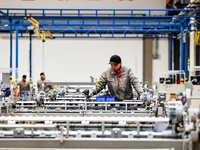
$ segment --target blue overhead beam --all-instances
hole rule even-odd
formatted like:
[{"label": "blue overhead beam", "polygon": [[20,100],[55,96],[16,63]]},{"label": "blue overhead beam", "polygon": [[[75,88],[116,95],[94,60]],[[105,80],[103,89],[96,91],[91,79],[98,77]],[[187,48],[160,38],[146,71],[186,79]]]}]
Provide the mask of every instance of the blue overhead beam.
[{"label": "blue overhead beam", "polygon": [[[50,22],[40,22],[40,27],[47,26],[128,26],[135,27],[149,26],[162,27],[179,27],[183,24],[178,22],[176,23],[163,23],[158,21],[153,23],[148,23],[144,21],[140,23],[134,23],[136,22],[130,23],[130,21],[124,22],[120,22],[113,21],[109,23],[102,22],[98,21],[88,22],[83,21],[74,23],[74,22],[67,21],[65,22],[54,22],[53,20]],[[32,24],[28,22],[19,22],[21,23],[17,23],[17,25],[22,26],[29,26]],[[8,22],[3,22],[0,24],[5,25],[10,25],[10,23]],[[12,25],[15,25],[15,23],[12,23]]]},{"label": "blue overhead beam", "polygon": [[[112,35],[101,35],[103,34],[95,35],[94,34],[92,35],[88,34],[84,35],[78,35],[76,34],[72,35],[62,34],[58,36],[59,35],[57,35],[53,37],[57,39],[58,38],[144,38],[142,39],[147,38],[153,38],[151,39],[155,38],[155,36],[153,35],[137,35],[139,34],[133,35],[128,35],[124,34],[120,36],[118,35],[110,34]],[[156,38],[169,38],[169,36],[163,35],[160,35],[160,36]],[[20,36],[19,34],[19,38],[27,38],[27,35],[25,35],[21,34]],[[32,38],[38,38],[37,36],[33,36]]]},{"label": "blue overhead beam", "polygon": [[[149,33],[153,34],[170,33],[180,33],[180,29],[149,29],[118,29],[92,29],[94,28],[88,29],[79,29],[67,28],[65,29],[44,29],[44,31],[49,31],[53,33],[77,33],[81,34],[88,33],[94,33],[100,34],[98,33],[107,34],[105,33],[110,34],[114,33],[117,34],[125,34],[123,33],[130,34],[144,34]],[[18,31],[20,33],[26,33],[27,31],[27,29],[23,28],[19,28]],[[9,32],[10,30],[11,29],[5,28],[0,28],[0,32]]]},{"label": "blue overhead beam", "polygon": [[[79,19],[86,20],[104,20],[159,20],[170,20],[174,17],[172,16],[33,16],[35,15],[31,16],[37,20],[81,20]],[[0,16],[0,20],[3,20],[8,18],[8,17],[12,19],[13,20],[20,20],[24,19],[24,16]],[[187,19],[189,20],[192,17],[188,16],[179,16],[176,18],[180,20]],[[195,16],[195,19],[198,20],[200,19],[200,16]]]},{"label": "blue overhead beam", "polygon": [[41,19],[45,20],[54,19],[64,20],[67,19],[71,20],[82,19],[98,19],[96,18],[103,19],[142,19],[140,20],[149,19],[171,19],[174,17],[169,14],[176,11],[178,13],[182,11],[185,14],[182,16],[177,16],[177,19],[189,18],[191,17],[187,15],[191,12],[193,12],[196,10],[192,8],[184,9],[46,9],[18,8],[0,8],[0,12],[1,11],[6,15],[0,16],[0,18],[6,18],[8,17],[14,19],[24,19],[24,17],[30,16],[35,18],[36,19]]}]

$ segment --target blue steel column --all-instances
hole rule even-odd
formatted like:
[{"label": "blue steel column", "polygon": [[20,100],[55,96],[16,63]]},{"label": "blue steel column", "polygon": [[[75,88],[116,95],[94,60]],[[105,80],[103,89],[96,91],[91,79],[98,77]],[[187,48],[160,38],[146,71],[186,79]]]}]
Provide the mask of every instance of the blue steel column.
[{"label": "blue steel column", "polygon": [[16,25],[16,73],[15,77],[16,79],[16,83],[18,80],[18,25]]},{"label": "blue steel column", "polygon": [[13,72],[12,67],[12,43],[13,36],[12,32],[13,34],[12,27],[12,20],[10,20],[10,83],[12,83],[12,70]]},{"label": "blue steel column", "polygon": [[29,55],[29,59],[30,63],[29,61],[30,67],[29,65],[30,73],[30,83],[32,80],[32,35],[30,30],[30,36],[29,34],[30,39],[29,37],[30,44],[29,47],[30,45]]},{"label": "blue steel column", "polygon": [[185,69],[184,69],[186,74],[186,78],[188,78],[189,73],[188,72],[188,65],[189,51],[189,34],[187,30],[186,34],[185,43],[185,64],[184,65]]},{"label": "blue steel column", "polygon": [[[180,65],[180,70],[184,70],[184,30],[183,26],[181,26],[181,30],[180,41],[180,62],[179,67]],[[181,73],[180,78],[183,78],[183,76]]]}]

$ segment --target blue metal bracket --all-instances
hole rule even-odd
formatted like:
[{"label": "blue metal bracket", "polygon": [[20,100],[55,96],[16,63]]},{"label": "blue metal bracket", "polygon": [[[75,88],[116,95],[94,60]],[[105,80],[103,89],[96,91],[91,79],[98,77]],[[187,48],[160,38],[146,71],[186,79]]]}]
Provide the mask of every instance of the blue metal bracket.
[{"label": "blue metal bracket", "polygon": [[[67,34],[74,34],[70,37],[81,37],[76,35],[80,34],[82,38],[83,33],[87,38],[89,37],[94,38],[98,33],[98,37],[105,37],[101,34],[110,34],[112,38],[117,37],[121,34],[123,34],[122,37],[140,38],[144,36],[138,34],[166,34],[181,33],[179,26],[187,27],[189,20],[191,16],[188,16],[189,13],[196,11],[196,9],[189,8],[187,9],[151,9],[153,10],[145,9],[38,9],[26,8],[22,9],[14,8],[0,8],[1,12],[5,15],[0,16],[0,20],[4,20],[0,25],[6,25],[10,26],[10,22],[5,20],[8,18],[12,18],[13,22],[12,27],[19,26],[19,33],[27,33],[27,27],[32,24],[26,20],[32,17],[37,20],[40,24],[40,30],[50,31],[52,33],[61,33],[61,35],[56,37],[65,38]],[[175,21],[173,16],[171,16],[170,13],[178,13],[183,12],[183,16],[176,16]],[[0,32],[8,32],[10,28],[1,28]],[[168,36],[159,36],[162,38]],[[146,37],[152,37],[149,35]],[[51,26],[51,28],[48,27]]]},{"label": "blue metal bracket", "polygon": [[[41,9],[23,8],[25,9],[19,8],[0,8],[1,11],[5,13],[7,17],[9,17],[17,19],[21,19],[25,17],[27,18],[31,16],[35,18],[36,19],[41,19],[46,20],[51,19],[49,20],[56,19],[62,20],[69,19],[96,19],[97,17],[100,19],[143,19],[141,20],[148,19],[170,19],[173,17],[169,14],[172,13],[176,13],[183,12],[183,16],[178,16],[177,15],[178,19],[189,18],[188,14],[197,10],[192,8],[184,9]],[[14,16],[10,14],[12,14],[17,14]],[[163,14],[162,16],[159,14]],[[54,15],[50,15],[53,14],[54,12]]]},{"label": "blue metal bracket", "polygon": [[7,14],[0,10],[0,14],[3,16],[7,16]]},{"label": "blue metal bracket", "polygon": [[[64,38],[66,34],[75,34],[71,37],[78,37],[77,34],[86,34],[86,37],[90,37],[98,35],[98,37],[103,37],[102,34],[110,34],[112,38],[117,37],[122,33],[124,38],[129,34],[129,38],[140,38],[141,35],[137,34],[166,34],[181,33],[179,26],[187,27],[189,20],[191,16],[187,15],[197,10],[191,8],[185,9],[151,9],[153,10],[145,9],[38,9],[26,8],[22,9],[14,8],[0,8],[0,10],[4,15],[0,17],[0,21],[4,20],[0,25],[6,25],[10,26],[10,22],[6,20],[10,17],[13,21],[12,27],[19,26],[19,33],[27,33],[27,27],[32,24],[26,20],[32,17],[38,21],[40,26],[40,30],[50,31],[52,33],[61,33],[60,37]],[[172,13],[178,13],[183,12],[183,16],[176,16],[175,21],[173,16],[169,15]],[[9,28],[1,28],[0,32],[9,32]],[[199,16],[195,16],[196,21]],[[64,34],[64,36],[61,35]]]}]

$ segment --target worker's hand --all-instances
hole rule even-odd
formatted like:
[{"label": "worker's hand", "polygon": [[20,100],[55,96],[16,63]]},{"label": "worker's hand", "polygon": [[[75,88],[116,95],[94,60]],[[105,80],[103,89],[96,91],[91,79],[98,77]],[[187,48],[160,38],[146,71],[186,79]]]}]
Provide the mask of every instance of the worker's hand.
[{"label": "worker's hand", "polygon": [[89,89],[87,89],[83,91],[83,95],[84,94],[87,96],[89,96],[90,92]]},{"label": "worker's hand", "polygon": [[93,92],[91,90],[87,89],[82,92],[87,96],[91,97],[94,96]]},{"label": "worker's hand", "polygon": [[94,96],[93,92],[90,91],[89,96],[90,97]]},{"label": "worker's hand", "polygon": [[141,94],[138,98],[138,100],[142,100],[143,99],[143,95]]}]

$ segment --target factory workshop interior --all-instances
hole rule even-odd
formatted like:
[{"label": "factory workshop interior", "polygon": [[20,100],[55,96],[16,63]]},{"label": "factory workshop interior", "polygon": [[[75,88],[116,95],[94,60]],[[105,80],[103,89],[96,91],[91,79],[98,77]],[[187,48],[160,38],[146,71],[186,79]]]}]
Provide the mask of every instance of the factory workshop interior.
[{"label": "factory workshop interior", "polygon": [[86,149],[97,150],[117,149],[126,150],[200,150],[200,13],[200,0],[0,0],[0,114],[0,150],[82,150]]}]

